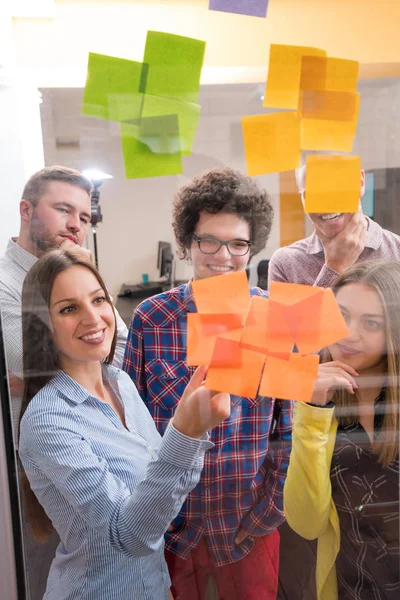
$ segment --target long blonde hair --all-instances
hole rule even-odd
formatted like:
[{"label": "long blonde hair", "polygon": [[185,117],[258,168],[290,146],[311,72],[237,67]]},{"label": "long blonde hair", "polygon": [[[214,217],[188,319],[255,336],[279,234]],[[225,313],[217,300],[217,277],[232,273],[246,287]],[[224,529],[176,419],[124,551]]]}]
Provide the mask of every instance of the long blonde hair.
[{"label": "long blonde hair", "polygon": [[[387,466],[397,458],[399,451],[399,420],[400,344],[400,264],[393,261],[368,261],[354,265],[338,278],[332,288],[335,296],[341,287],[353,283],[361,283],[374,289],[381,301],[385,318],[386,354],[385,358],[386,364],[387,384],[385,394],[385,409],[382,427],[379,435],[373,443],[373,451],[378,455],[378,459],[382,466]],[[340,414],[340,409],[348,408],[354,405],[354,398],[346,391],[342,389],[334,392],[333,400],[338,408],[338,421],[342,424],[349,424],[355,421],[355,416],[349,415],[347,410]],[[332,360],[329,350],[325,349],[323,356],[323,363]]]}]

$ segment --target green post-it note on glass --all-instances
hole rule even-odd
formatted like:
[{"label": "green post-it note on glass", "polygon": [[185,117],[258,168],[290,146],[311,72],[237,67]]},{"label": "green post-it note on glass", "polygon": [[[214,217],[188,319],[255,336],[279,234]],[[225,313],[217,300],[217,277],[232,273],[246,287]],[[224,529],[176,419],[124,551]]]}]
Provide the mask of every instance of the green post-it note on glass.
[{"label": "green post-it note on glass", "polygon": [[91,116],[116,121],[121,121],[140,118],[143,100],[143,94],[147,73],[147,65],[134,61],[93,53],[89,53],[87,77],[83,98],[82,115]]},{"label": "green post-it note on glass", "polygon": [[126,177],[129,179],[173,175],[182,173],[182,163],[179,145],[179,129],[177,115],[169,115],[156,118],[142,119],[140,125],[128,123],[122,123],[120,127]]},{"label": "green post-it note on glass", "polygon": [[[179,138],[179,147],[182,154],[186,156],[190,155],[192,148],[196,132],[201,109],[200,105],[194,103],[184,102],[174,99],[166,98],[159,96],[154,96],[146,94],[144,98],[142,116],[144,119],[144,126],[146,127],[146,121],[149,122],[149,117],[157,117],[176,114],[178,118]],[[142,137],[140,138],[144,143],[148,143]]]},{"label": "green post-it note on glass", "polygon": [[149,31],[147,35],[143,62],[149,67],[146,85],[146,94],[162,96],[189,102],[196,103],[198,98],[201,71],[205,49],[205,42],[195,39],[161,32]]}]

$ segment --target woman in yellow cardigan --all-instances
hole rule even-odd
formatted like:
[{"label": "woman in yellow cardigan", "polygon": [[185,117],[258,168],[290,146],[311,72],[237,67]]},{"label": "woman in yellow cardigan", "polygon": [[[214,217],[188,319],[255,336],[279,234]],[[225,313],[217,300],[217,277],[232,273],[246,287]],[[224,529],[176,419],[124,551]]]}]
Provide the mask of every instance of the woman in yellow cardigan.
[{"label": "woman in yellow cardigan", "polygon": [[290,527],[305,539],[318,539],[316,574],[317,595],[319,600],[382,600],[400,598],[399,563],[399,443],[400,264],[393,262],[366,262],[354,266],[339,277],[333,289],[350,331],[349,337],[325,349],[311,404],[296,403],[293,424],[293,445],[284,493],[285,514]]}]

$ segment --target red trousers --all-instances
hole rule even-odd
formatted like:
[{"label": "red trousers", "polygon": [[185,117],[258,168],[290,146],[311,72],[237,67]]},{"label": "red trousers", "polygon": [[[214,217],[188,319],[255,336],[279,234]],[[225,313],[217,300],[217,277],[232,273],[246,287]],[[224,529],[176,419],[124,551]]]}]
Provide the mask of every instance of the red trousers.
[{"label": "red trousers", "polygon": [[[269,536],[255,538],[255,544],[251,552],[245,556],[242,560],[219,567],[213,566],[204,536],[200,543],[189,555],[187,559],[183,559],[168,551],[165,554],[172,582],[172,590],[175,600],[207,600],[206,591],[212,578],[218,591],[218,600],[276,600],[278,587],[279,553],[279,534],[277,530]],[[211,594],[208,598],[215,598]]]}]

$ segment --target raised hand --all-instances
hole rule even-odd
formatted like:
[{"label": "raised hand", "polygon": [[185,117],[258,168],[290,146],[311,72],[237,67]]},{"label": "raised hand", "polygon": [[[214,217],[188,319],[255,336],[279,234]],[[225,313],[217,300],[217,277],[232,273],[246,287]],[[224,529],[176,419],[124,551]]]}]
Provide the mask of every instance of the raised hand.
[{"label": "raised hand", "polygon": [[350,394],[354,394],[358,386],[355,378],[359,375],[351,366],[339,361],[333,361],[319,365],[317,378],[311,403],[317,405],[324,406],[330,402],[336,389],[341,388],[345,388]]},{"label": "raised hand", "polygon": [[337,272],[342,273],[355,263],[364,249],[365,245],[367,230],[367,220],[361,211],[353,214],[351,218],[344,229],[333,238],[327,238],[319,229],[315,228],[315,231],[323,246],[325,257],[325,264]]},{"label": "raised hand", "polygon": [[204,387],[204,379],[207,371],[207,367],[198,367],[189,382],[178,405],[172,420],[173,426],[182,433],[192,438],[199,439],[209,430],[218,425],[230,415],[230,394],[219,392],[214,392]]},{"label": "raised hand", "polygon": [[66,238],[65,238],[58,247],[62,250],[66,250],[73,253],[77,256],[83,261],[92,263],[93,261],[92,254],[90,250],[81,246]]}]

